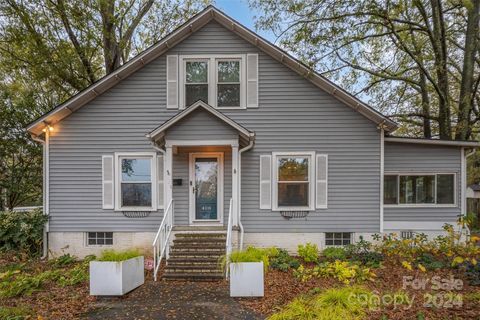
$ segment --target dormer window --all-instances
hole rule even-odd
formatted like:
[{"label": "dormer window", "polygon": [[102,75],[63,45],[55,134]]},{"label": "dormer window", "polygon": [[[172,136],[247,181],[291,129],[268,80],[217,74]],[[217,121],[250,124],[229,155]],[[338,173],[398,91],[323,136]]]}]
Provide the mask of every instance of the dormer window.
[{"label": "dormer window", "polygon": [[179,76],[181,85],[180,88],[180,107],[183,108],[187,107],[199,100],[201,100],[216,108],[232,109],[245,108],[246,94],[246,82],[245,74],[246,72],[245,55],[223,55],[219,56],[209,55],[201,55],[197,56],[179,56],[182,68]]}]

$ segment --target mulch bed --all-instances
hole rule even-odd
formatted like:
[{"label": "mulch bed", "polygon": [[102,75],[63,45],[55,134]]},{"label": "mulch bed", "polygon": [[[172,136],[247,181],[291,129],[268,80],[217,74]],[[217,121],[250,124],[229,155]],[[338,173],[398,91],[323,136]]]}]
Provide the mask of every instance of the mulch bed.
[{"label": "mulch bed", "polygon": [[[461,294],[464,298],[467,293],[480,292],[480,287],[470,286],[462,273],[456,270],[445,269],[423,273],[419,271],[410,271],[394,264],[384,263],[384,267],[374,270],[377,276],[375,281],[367,282],[362,285],[378,295],[391,294],[400,291],[406,292],[410,299],[414,297],[412,307],[406,311],[407,306],[401,305],[394,309],[393,305],[382,307],[379,311],[369,310],[367,319],[379,319],[384,315],[391,320],[417,319],[418,314],[422,314],[427,319],[480,319],[480,307],[477,302],[464,299],[461,306],[442,307],[438,308],[425,306],[426,301],[423,295],[427,294],[438,295],[436,303],[440,303],[440,299],[449,300],[445,295],[448,291],[442,290],[433,290],[430,282],[424,289],[415,290],[410,285],[403,291],[403,276],[411,276],[415,279],[432,279],[435,275],[443,279],[448,279],[452,276],[463,281],[463,289],[459,291],[450,291],[454,294]],[[302,283],[293,276],[293,271],[283,272],[276,270],[269,270],[265,277],[265,294],[264,298],[246,299],[238,299],[241,304],[267,317],[280,310],[284,306],[300,295],[309,293],[314,288],[326,289],[346,285],[332,278],[315,278]]]}]

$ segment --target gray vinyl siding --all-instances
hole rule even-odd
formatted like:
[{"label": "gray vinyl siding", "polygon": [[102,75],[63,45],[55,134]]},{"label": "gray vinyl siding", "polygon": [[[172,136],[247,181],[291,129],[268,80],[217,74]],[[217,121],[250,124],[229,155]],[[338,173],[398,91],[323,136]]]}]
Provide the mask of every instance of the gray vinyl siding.
[{"label": "gray vinyl siding", "polygon": [[166,139],[173,140],[221,140],[219,139],[228,140],[238,140],[238,134],[235,129],[223,122],[223,121],[203,110],[196,110],[167,130]]},{"label": "gray vinyl siding", "polygon": [[[332,231],[379,232],[380,138],[376,125],[355,111],[231,32],[215,23],[210,23],[171,50],[168,54],[259,53],[259,109],[221,110],[224,114],[256,133],[255,147],[242,156],[242,221],[246,232],[317,232]],[[146,66],[59,123],[52,135],[50,151],[50,231],[156,231],[161,221],[161,210],[141,219],[126,218],[119,212],[101,209],[101,155],[117,152],[154,151],[145,135],[173,116],[179,110],[166,110],[165,55]],[[329,155],[328,190],[328,209],[311,212],[306,219],[285,220],[278,212],[259,209],[259,156],[274,151],[313,151]],[[188,192],[185,184],[173,190],[176,206],[176,222],[183,224],[188,220]],[[184,155],[177,154],[174,160],[174,178],[188,179],[188,167]],[[225,200],[231,198],[231,165],[230,154],[225,154]],[[177,137],[191,136],[191,132],[173,131]],[[216,139],[229,139],[230,133],[224,132]],[[208,136],[212,127],[204,126]],[[225,215],[228,210],[228,201],[225,201]]]},{"label": "gray vinyl siding", "polygon": [[385,206],[384,210],[384,221],[416,221],[455,222],[461,211],[460,207],[461,187],[461,148],[455,147],[424,145],[415,144],[393,143],[386,142],[385,147],[385,173],[393,173],[397,172],[402,173],[456,173],[456,207],[415,207],[399,208]]}]

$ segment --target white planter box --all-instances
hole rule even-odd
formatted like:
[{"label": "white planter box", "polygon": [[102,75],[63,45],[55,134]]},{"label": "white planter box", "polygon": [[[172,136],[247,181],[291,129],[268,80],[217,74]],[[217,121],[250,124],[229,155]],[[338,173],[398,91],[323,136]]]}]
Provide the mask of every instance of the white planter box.
[{"label": "white planter box", "polygon": [[90,261],[90,295],[100,295],[113,296],[122,295],[136,288],[144,283],[144,256],[140,256],[128,260],[116,262],[98,261]]},{"label": "white planter box", "polygon": [[243,262],[241,263],[230,263],[230,297],[264,297],[264,269],[263,262]]}]

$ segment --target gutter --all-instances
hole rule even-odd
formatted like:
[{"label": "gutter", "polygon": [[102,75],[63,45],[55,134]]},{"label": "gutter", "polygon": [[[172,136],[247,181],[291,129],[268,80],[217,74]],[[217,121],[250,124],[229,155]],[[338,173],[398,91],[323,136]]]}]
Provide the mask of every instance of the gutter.
[{"label": "gutter", "polygon": [[238,218],[238,223],[240,230],[240,234],[239,249],[242,250],[243,248],[244,233],[244,229],[243,225],[241,221],[241,177],[242,179],[241,170],[242,166],[241,165],[242,154],[247,151],[253,148],[254,144],[254,139],[255,135],[253,133],[249,138],[249,144],[245,147],[239,150],[238,169],[238,197],[237,195],[238,202],[237,206]]}]

